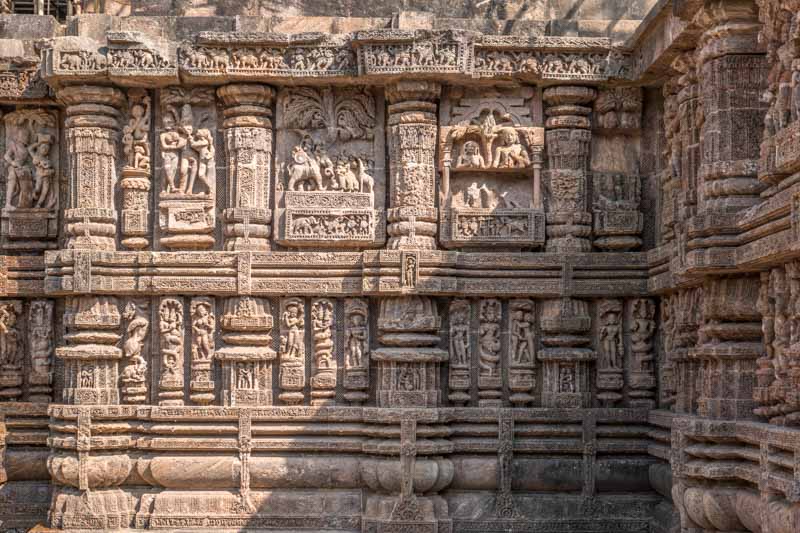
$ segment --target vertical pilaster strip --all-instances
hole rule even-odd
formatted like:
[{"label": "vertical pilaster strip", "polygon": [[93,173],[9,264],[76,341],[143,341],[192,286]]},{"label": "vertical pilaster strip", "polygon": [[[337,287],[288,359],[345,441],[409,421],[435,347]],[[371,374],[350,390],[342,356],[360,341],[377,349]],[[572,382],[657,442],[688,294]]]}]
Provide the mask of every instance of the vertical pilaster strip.
[{"label": "vertical pilaster strip", "polygon": [[114,195],[117,178],[116,163],[120,113],[119,109],[124,105],[125,97],[121,91],[112,87],[82,85],[66,87],[58,91],[57,97],[67,105],[66,129],[69,183],[68,206],[64,214],[67,238],[66,248],[90,250],[116,250],[117,214],[114,204]]},{"label": "vertical pilaster strip", "polygon": [[388,244],[389,249],[436,249],[438,211],[435,207],[435,154],[437,134],[437,104],[441,91],[440,84],[424,81],[401,81],[389,87],[386,94],[389,102],[388,134],[390,161],[390,207],[387,214],[389,224],[387,230],[390,236]]},{"label": "vertical pilaster strip", "polygon": [[219,88],[216,93],[225,106],[222,125],[224,129],[228,174],[228,187],[226,197],[226,207],[223,212],[225,249],[233,251],[246,250],[269,250],[271,230],[270,192],[272,185],[272,161],[273,127],[271,119],[274,90],[269,86],[257,84],[231,84]]}]

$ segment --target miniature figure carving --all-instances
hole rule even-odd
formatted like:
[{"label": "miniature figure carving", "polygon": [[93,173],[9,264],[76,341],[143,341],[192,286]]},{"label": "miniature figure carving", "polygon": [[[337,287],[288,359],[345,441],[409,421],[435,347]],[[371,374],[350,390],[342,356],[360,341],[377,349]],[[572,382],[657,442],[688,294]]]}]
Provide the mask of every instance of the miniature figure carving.
[{"label": "miniature figure carving", "polygon": [[[150,170],[150,141],[149,135],[151,127],[150,118],[150,97],[146,95],[131,106],[129,123],[123,128],[123,135],[122,139],[123,149],[126,159],[126,167],[144,170]],[[168,163],[165,157],[165,168]]]},{"label": "miniature figure carving", "polygon": [[302,358],[305,352],[303,343],[302,332],[304,325],[303,310],[301,305],[296,302],[290,302],[286,308],[282,315],[282,321],[287,330],[285,349],[283,352],[287,358]]},{"label": "miniature figure carving", "polygon": [[500,329],[501,309],[499,300],[485,300],[481,302],[480,317],[481,320],[479,332],[479,362],[482,375],[495,376],[499,374],[500,350]]},{"label": "miniature figure carving", "polygon": [[346,359],[348,368],[359,368],[363,366],[363,357],[366,351],[367,327],[364,321],[365,319],[364,315],[359,312],[353,312],[349,317],[349,323],[346,332]]},{"label": "miniature figure carving", "polygon": [[520,306],[513,310],[511,314],[511,347],[512,359],[515,364],[525,365],[533,362],[534,341],[533,340],[533,314],[531,309]]},{"label": "miniature figure carving", "polygon": [[20,367],[22,354],[20,347],[21,338],[18,326],[18,319],[17,312],[13,305],[0,305],[0,367]]},{"label": "miniature figure carving", "polygon": [[41,110],[22,110],[8,115],[5,121],[8,132],[6,149],[3,158],[6,168],[6,187],[5,206],[6,210],[27,209],[33,208],[42,209],[51,209],[55,207],[57,200],[54,184],[55,172],[52,147],[56,138],[51,132],[56,123],[51,115]]},{"label": "miniature figure carving", "polygon": [[142,350],[149,326],[149,321],[139,313],[135,303],[129,302],[123,313],[123,319],[129,322],[126,328],[127,338],[123,346],[123,355],[128,360],[121,377],[123,383],[128,384],[140,384],[144,383],[147,366],[147,362],[142,356]]},{"label": "miniature figure carving", "polygon": [[195,304],[192,319],[192,352],[194,358],[202,360],[208,360],[213,356],[214,348],[214,342],[213,338],[215,329],[215,319],[210,307],[206,302]]}]

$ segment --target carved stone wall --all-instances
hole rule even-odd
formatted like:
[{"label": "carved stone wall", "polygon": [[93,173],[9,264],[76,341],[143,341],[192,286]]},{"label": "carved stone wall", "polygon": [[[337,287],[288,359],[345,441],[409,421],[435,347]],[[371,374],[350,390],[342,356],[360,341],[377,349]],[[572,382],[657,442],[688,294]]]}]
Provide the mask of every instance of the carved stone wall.
[{"label": "carved stone wall", "polygon": [[343,18],[339,1],[318,17],[297,17],[317,7],[296,1],[280,16],[267,16],[275,2],[134,2],[129,16],[84,15],[73,1],[66,25],[44,15],[0,15],[0,522],[14,532],[41,523],[56,530],[281,531],[428,533],[516,531],[793,533],[800,530],[800,137],[800,24],[795,0],[720,0],[660,2],[628,40],[597,36],[597,17],[611,9],[606,1],[575,8],[581,20],[536,26],[540,13],[514,12],[514,2],[493,3],[484,22],[468,19],[485,8],[458,6],[449,18],[433,16],[441,3],[383,20],[382,2]]}]

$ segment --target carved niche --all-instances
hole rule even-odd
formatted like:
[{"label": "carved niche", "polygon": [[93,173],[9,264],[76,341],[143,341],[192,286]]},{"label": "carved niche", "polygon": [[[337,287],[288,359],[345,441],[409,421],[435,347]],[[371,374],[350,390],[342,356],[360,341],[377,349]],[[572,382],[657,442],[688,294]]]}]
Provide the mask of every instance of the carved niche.
[{"label": "carved niche", "polygon": [[158,144],[161,157],[161,177],[159,197],[159,215],[160,245],[166,248],[179,250],[212,248],[214,244],[216,176],[216,129],[215,95],[213,90],[202,88],[187,89],[180,87],[168,87],[161,92],[161,129],[158,135]]},{"label": "carved niche", "polygon": [[4,180],[4,201],[1,212],[3,243],[3,248],[22,249],[40,249],[54,247],[58,231],[59,190],[58,185],[58,137],[55,114],[45,109],[21,109],[4,116],[5,148],[0,166]]},{"label": "carved niche", "polygon": [[641,234],[644,224],[644,217],[639,208],[641,200],[641,178],[637,175],[628,175],[620,173],[609,173],[595,172],[592,176],[594,246],[605,251],[624,251],[638,248],[642,243]]},{"label": "carved niche", "polygon": [[364,87],[297,87],[283,90],[278,96],[277,113],[276,166],[277,170],[275,224],[278,242],[287,246],[364,247],[380,246],[385,240],[385,149],[383,127],[383,97],[381,93]]},{"label": "carved niche", "polygon": [[509,246],[528,247],[544,244],[544,216],[541,192],[541,173],[544,130],[534,125],[530,112],[535,91],[526,87],[512,90],[477,91],[464,88],[451,88],[440,112],[441,131],[439,137],[439,165],[442,177],[440,197],[440,241],[444,247]]}]

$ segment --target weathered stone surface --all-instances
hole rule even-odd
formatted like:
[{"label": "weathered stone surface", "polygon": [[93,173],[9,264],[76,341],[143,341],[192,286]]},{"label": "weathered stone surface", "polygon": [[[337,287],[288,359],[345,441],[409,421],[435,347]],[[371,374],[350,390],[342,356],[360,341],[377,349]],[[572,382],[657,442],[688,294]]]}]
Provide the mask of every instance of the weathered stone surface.
[{"label": "weathered stone surface", "polygon": [[374,533],[535,532],[794,533],[800,530],[800,7],[799,0],[408,2],[350,0],[69,2],[49,15],[12,13],[12,3],[0,1],[0,522],[11,532],[43,523],[55,530],[326,531]]}]

